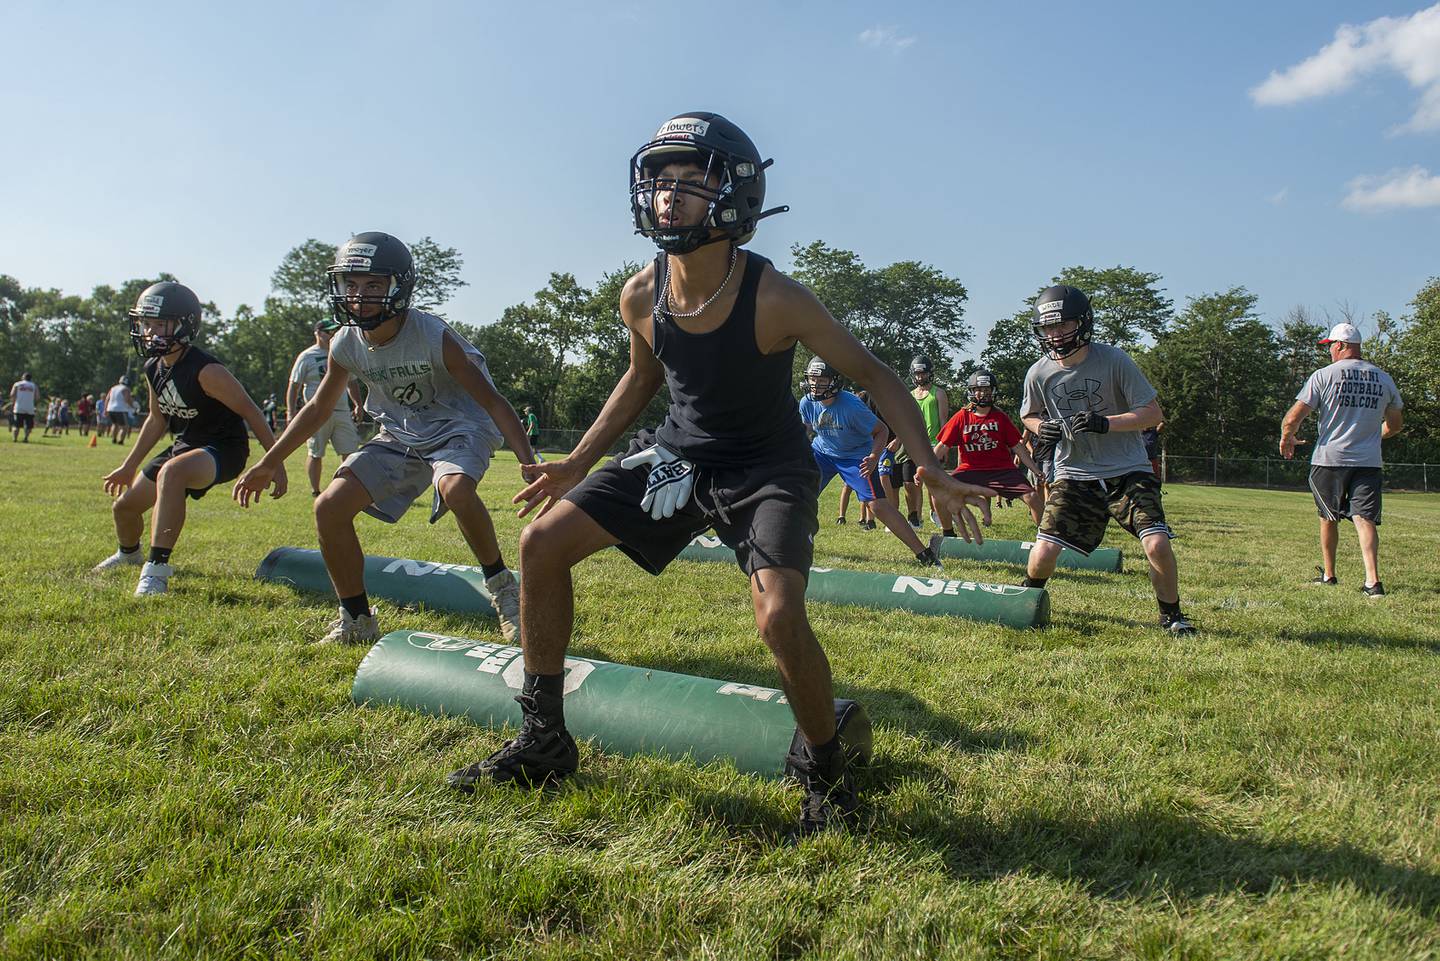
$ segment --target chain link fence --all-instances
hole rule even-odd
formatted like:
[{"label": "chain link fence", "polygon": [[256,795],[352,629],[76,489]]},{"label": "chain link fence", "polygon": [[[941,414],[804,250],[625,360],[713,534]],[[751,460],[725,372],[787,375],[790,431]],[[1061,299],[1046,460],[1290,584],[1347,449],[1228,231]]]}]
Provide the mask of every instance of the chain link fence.
[{"label": "chain link fence", "polygon": [[[1161,456],[1161,476],[1164,483],[1185,483],[1221,486],[1308,489],[1309,457],[1297,455],[1296,459],[1231,457],[1221,455],[1201,456],[1172,455],[1167,453]],[[1385,489],[1427,492],[1440,490],[1440,464],[1386,462],[1383,469]],[[1429,481],[1433,472],[1437,486],[1432,488]]]}]

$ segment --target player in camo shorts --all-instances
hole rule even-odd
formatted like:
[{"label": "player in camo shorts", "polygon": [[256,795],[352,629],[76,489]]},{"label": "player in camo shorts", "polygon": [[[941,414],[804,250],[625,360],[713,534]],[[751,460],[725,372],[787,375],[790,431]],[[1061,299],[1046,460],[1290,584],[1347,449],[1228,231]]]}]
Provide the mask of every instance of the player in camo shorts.
[{"label": "player in camo shorts", "polygon": [[1077,288],[1062,285],[1046,289],[1037,300],[1032,327],[1046,354],[1027,371],[1021,413],[1026,426],[1045,444],[1054,444],[1054,477],[1028,564],[1024,586],[1043,587],[1053,572],[1061,550],[1067,547],[1087,555],[1100,545],[1110,518],[1139,540],[1146,555],[1159,609],[1161,626],[1172,635],[1193,635],[1197,630],[1183,614],[1179,604],[1177,563],[1169,541],[1174,536],[1165,519],[1158,482],[1147,458],[1140,432],[1164,419],[1155,392],[1129,355],[1114,346],[1090,343],[1094,320],[1089,298]]}]

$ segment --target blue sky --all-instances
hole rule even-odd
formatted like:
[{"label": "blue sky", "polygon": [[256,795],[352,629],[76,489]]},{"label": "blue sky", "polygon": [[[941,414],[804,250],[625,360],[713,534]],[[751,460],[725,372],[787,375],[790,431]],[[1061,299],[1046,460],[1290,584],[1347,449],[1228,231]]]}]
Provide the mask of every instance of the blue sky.
[{"label": "blue sky", "polygon": [[463,252],[468,286],[446,310],[453,319],[485,324],[544,284],[550,270],[570,270],[584,282],[654,249],[631,233],[626,187],[627,159],[664,118],[692,109],[714,109],[741,124],[774,163],[767,200],[793,209],[764,223],[752,247],[788,266],[790,244],[818,239],[856,251],[871,265],[918,258],[958,277],[968,286],[977,353],[987,328],[1063,266],[1127,264],[1162,274],[1173,299],[1244,284],[1273,321],[1295,304],[1398,313],[1429,276],[1440,274],[1440,6],[1329,2],[1172,4],[763,2],[752,5],[604,3],[107,4],[7,2],[0,100],[8,135],[0,157],[0,272],[70,293],[168,270],[230,314],[239,303],[260,304],[282,254],[309,236],[337,243],[356,230],[383,229],[409,240],[426,234]]}]

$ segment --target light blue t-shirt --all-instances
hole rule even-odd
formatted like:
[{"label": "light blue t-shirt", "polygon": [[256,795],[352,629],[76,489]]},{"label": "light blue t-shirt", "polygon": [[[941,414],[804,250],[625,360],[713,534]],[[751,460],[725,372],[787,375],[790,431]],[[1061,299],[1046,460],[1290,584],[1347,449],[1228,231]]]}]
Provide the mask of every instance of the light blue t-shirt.
[{"label": "light blue t-shirt", "polygon": [[806,396],[801,399],[799,409],[802,421],[816,434],[811,446],[837,460],[854,461],[868,456],[873,448],[872,432],[877,421],[875,414],[856,395],[842,390],[829,406]]},{"label": "light blue t-shirt", "polygon": [[1311,461],[1313,465],[1342,467],[1382,467],[1381,434],[1387,408],[1403,408],[1403,403],[1391,375],[1370,362],[1360,359],[1344,359],[1313,372],[1295,399],[1315,410],[1318,418],[1317,434]]}]

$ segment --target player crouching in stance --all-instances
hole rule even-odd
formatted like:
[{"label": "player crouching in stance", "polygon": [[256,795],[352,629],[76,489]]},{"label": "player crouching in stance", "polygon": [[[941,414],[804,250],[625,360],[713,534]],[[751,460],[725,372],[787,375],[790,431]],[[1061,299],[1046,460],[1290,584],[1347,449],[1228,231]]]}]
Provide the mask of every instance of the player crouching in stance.
[{"label": "player crouching in stance", "polygon": [[894,504],[884,497],[876,498],[871,481],[887,442],[888,428],[855,394],[842,390],[841,374],[819,357],[814,357],[807,366],[804,388],[806,393],[799,403],[800,416],[807,429],[813,433],[812,452],[820,473],[819,491],[823,491],[837,473],[864,505],[869,505],[875,517],[906,545],[920,564],[934,568],[943,575],[943,566],[934,547],[923,544]]},{"label": "player crouching in stance", "polygon": [[[788,759],[806,789],[800,829],[811,832],[848,817],[857,806],[854,784],[836,734],[830,666],[806,618],[804,596],[817,528],[818,475],[791,387],[793,351],[799,341],[871,390],[881,410],[910,447],[929,452],[918,411],[895,376],[829,315],[808,289],[776,272],[767,259],[742,249],[762,218],[786,208],[764,210],[765,162],[745,132],[719,115],[700,111],[670,119],[632,158],[630,197],[636,230],[661,247],[656,260],[627,280],[619,308],[630,337],[630,364],[597,418],[570,456],[534,468],[537,478],[514,499],[542,512],[521,536],[524,673],[521,732],[492,756],[451,775],[450,784],[465,791],[486,780],[532,785],[572,774],[579,756],[563,717],[564,662],[574,623],[572,567],[613,544],[651,574],[659,574],[695,536],[713,527],[748,577],[758,631],[776,659],[783,687],[806,745]],[[638,433],[627,452],[592,474],[590,469],[641,413],[664,380],[672,401],[662,426]],[[945,508],[979,529],[965,505],[967,495],[989,493],[951,480],[930,456],[921,473]]]},{"label": "player crouching in stance", "polygon": [[1032,327],[1046,354],[1027,370],[1021,411],[1026,426],[1044,443],[1054,445],[1054,475],[1023,585],[1042,588],[1054,570],[1061,549],[1067,547],[1087,555],[1100,545],[1110,517],[1140,541],[1149,563],[1149,574],[1161,613],[1160,625],[1172,635],[1192,635],[1196,630],[1183,614],[1179,604],[1177,563],[1169,541],[1173,535],[1165,519],[1159,484],[1151,469],[1140,432],[1164,420],[1156,392],[1127,353],[1114,346],[1090,343],[1094,320],[1089,298],[1076,287],[1061,285],[1048,288],[1037,299]]},{"label": "player crouching in stance", "polygon": [[[1029,509],[1037,526],[1041,520],[1042,499],[1015,464],[1015,459],[1038,476],[1040,471],[1025,445],[1021,433],[1005,413],[994,405],[996,378],[989,370],[981,368],[972,373],[966,382],[970,403],[962,408],[940,429],[934,452],[937,458],[943,459],[951,447],[958,451],[958,468],[952,475],[959,480],[988,488],[1008,503],[1018,497]],[[944,530],[944,536],[954,536],[954,531]]]},{"label": "player crouching in stance", "polygon": [[475,491],[503,437],[525,466],[535,460],[520,422],[509,402],[493,387],[483,355],[440,318],[409,306],[417,277],[409,247],[389,234],[366,231],[342,244],[328,273],[331,304],[341,328],[330,342],[329,362],[317,389],[266,455],[237,481],[232,495],[244,506],[258,497],[285,459],[333,416],[353,374],[367,386],[365,409],[380,425],[380,434],[344,460],[330,484],[314,501],[320,550],[341,605],[338,618],[322,642],[370,643],[380,636],[364,585],[364,557],[353,522],[361,511],[394,524],[433,482],[432,525],[448,508],[483,570],[507,641],[519,638],[519,594],[514,575],[505,567],[490,515]]},{"label": "player crouching in stance", "polygon": [[[139,545],[144,513],[154,506],[149,557],[142,568],[135,596],[165,594],[174,569],[170,560],[186,517],[186,498],[199,499],[214,485],[234,479],[243,469],[249,453],[246,424],[265,448],[273,446],[274,438],[260,411],[243,387],[217,358],[192,345],[200,330],[202,307],[195,293],[177,282],[160,282],[145,289],[129,313],[132,344],[144,360],[144,373],[150,388],[150,410],[129,456],[103,480],[105,493],[117,496],[112,509],[120,549],[93,569],[97,571],[142,563]],[[135,476],[141,461],[170,427],[173,418],[180,428],[173,444],[144,466],[138,481]],[[273,475],[275,498],[284,495],[288,480],[282,470]]]}]

